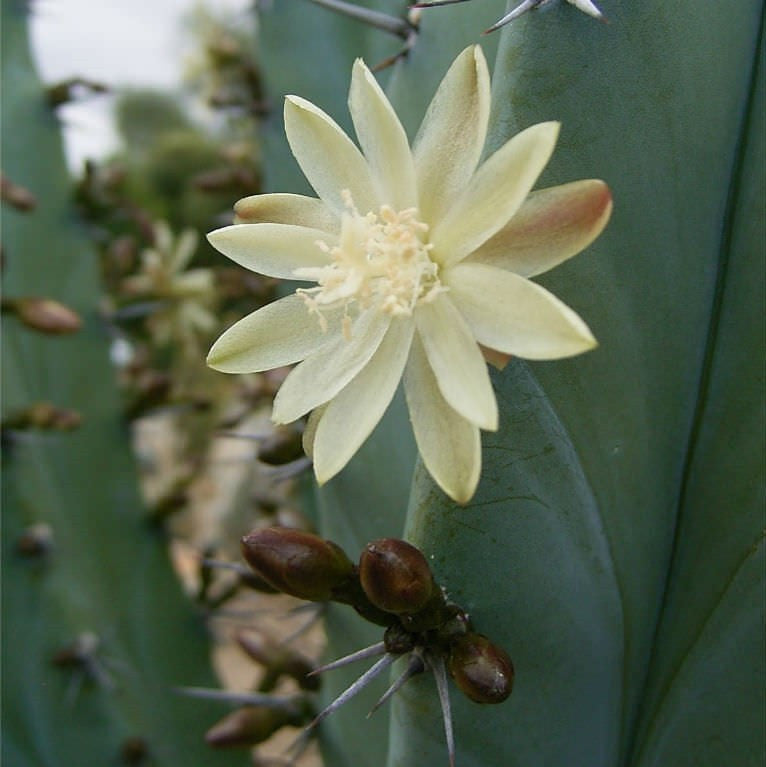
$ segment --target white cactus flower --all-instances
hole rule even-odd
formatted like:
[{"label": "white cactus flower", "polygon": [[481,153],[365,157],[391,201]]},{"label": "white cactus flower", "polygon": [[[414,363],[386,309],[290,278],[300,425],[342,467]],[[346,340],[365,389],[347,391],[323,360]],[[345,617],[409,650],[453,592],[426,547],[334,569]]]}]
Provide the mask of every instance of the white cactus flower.
[{"label": "white cactus flower", "polygon": [[184,229],[176,238],[165,220],[154,223],[154,245],[141,253],[141,262],[139,272],[125,279],[122,286],[126,294],[159,299],[161,306],[149,317],[148,326],[153,339],[159,346],[177,342],[190,355],[199,355],[199,336],[209,336],[218,323],[211,309],[215,296],[213,271],[201,268],[187,269],[196,249],[199,238],[197,232],[191,229]]},{"label": "white cactus flower", "polygon": [[490,79],[482,50],[474,45],[460,53],[437,90],[411,149],[399,119],[367,66],[358,59],[353,69],[348,105],[362,152],[326,113],[304,99],[288,95],[285,106],[286,134],[294,155],[319,198],[272,193],[243,199],[235,207],[239,223],[211,232],[210,243],[240,265],[267,276],[317,282],[250,314],[225,332],[211,349],[207,364],[226,373],[250,373],[299,362],[284,382],[274,402],[273,421],[287,424],[311,412],[304,439],[320,484],[337,474],[365,441],[386,410],[402,377],[416,441],[425,466],[442,489],[458,502],[467,503],[477,487],[481,463],[480,429],[497,430],[499,413],[484,358],[501,365],[512,355],[532,359],[554,359],[578,354],[596,346],[590,330],[575,312],[529,278],[548,270],[582,250],[603,230],[611,212],[611,194],[603,181],[587,180],[529,193],[551,155],[560,129],[554,121],[524,129],[479,166],[486,135],[490,100]]}]

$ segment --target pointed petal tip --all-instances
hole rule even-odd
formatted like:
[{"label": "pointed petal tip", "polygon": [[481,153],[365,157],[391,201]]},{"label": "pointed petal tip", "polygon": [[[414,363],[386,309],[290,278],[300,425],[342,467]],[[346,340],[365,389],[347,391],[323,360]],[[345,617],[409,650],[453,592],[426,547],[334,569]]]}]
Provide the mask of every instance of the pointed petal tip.
[{"label": "pointed petal tip", "polygon": [[316,463],[314,463],[314,472],[316,481],[318,486],[323,487],[329,480],[333,478],[334,474],[329,475],[319,471],[318,472]]},{"label": "pointed petal tip", "polygon": [[279,426],[286,425],[292,422],[286,420],[280,415],[279,410],[279,393],[278,391],[273,404],[272,413],[270,419],[273,424]]},{"label": "pointed petal tip", "polygon": [[366,76],[370,76],[374,78],[370,69],[365,62],[362,57],[357,57],[354,61],[352,69],[352,77],[357,71]]},{"label": "pointed petal tip", "polygon": [[496,432],[499,427],[499,414],[496,400],[493,396],[493,403],[494,407],[492,407],[485,413],[481,423],[475,423],[479,428],[484,431]]},{"label": "pointed petal tip", "polygon": [[453,494],[451,493],[446,493],[451,497],[454,502],[460,506],[465,507],[469,502],[473,496],[474,492],[473,490],[468,490]]},{"label": "pointed petal tip", "polygon": [[471,44],[466,47],[460,52],[451,65],[453,67],[460,62],[465,66],[471,66],[468,60],[471,59],[474,67],[478,70],[487,70],[487,64],[485,55],[482,48],[479,44]]},{"label": "pointed petal tip", "polygon": [[471,45],[473,58],[478,80],[486,81],[488,85],[490,79],[487,61],[483,50],[480,45],[476,44],[472,46]]},{"label": "pointed petal tip", "polygon": [[242,374],[241,369],[232,369],[226,362],[226,361],[215,358],[208,355],[206,362],[207,367],[217,372],[229,375]]},{"label": "pointed petal tip", "polygon": [[546,121],[539,124],[539,129],[549,135],[554,144],[558,139],[561,128],[561,122],[557,120],[549,120],[551,121]]},{"label": "pointed petal tip", "polygon": [[548,358],[551,360],[571,358],[594,350],[600,345],[586,324],[578,316],[579,322],[577,342],[574,343],[570,340],[567,344],[567,348],[561,352],[558,356]]},{"label": "pointed petal tip", "polygon": [[315,112],[319,109],[311,102],[303,97],[291,94],[285,95],[284,112],[285,118],[286,120],[290,110],[302,110]]},{"label": "pointed petal tip", "polygon": [[226,372],[220,369],[217,355],[214,352],[212,347],[206,358],[206,365],[210,368],[215,370],[219,372]]},{"label": "pointed petal tip", "polygon": [[605,226],[611,216],[613,208],[613,196],[610,188],[604,181],[598,180],[602,187],[602,196],[601,198],[603,206],[603,222]]},{"label": "pointed petal tip", "polygon": [[211,245],[217,249],[218,249],[216,242],[221,240],[221,238],[225,236],[224,232],[231,227],[221,227],[210,232],[206,233],[206,238]]},{"label": "pointed petal tip", "polygon": [[225,373],[238,372],[242,371],[233,371],[229,369],[226,363],[226,355],[220,345],[220,339],[218,339],[210,349],[206,358],[206,365],[210,368],[219,372]]},{"label": "pointed petal tip", "polygon": [[576,328],[582,345],[579,350],[574,350],[568,356],[574,356],[594,350],[600,345],[589,327],[581,317],[576,313],[573,314],[577,321]]}]

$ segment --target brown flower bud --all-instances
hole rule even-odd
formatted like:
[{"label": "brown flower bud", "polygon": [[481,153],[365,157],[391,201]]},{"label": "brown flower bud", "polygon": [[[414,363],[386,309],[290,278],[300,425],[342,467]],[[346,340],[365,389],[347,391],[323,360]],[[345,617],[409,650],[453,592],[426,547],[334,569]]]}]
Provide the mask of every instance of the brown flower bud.
[{"label": "brown flower bud", "polygon": [[248,632],[238,632],[235,637],[236,641],[248,656],[264,667],[264,674],[258,686],[260,692],[269,692],[274,689],[282,676],[288,676],[294,679],[303,690],[318,690],[320,686],[320,679],[318,675],[308,676],[315,668],[315,664],[292,648],[282,645],[278,645],[264,637]]},{"label": "brown flower bud", "polygon": [[242,539],[242,552],[249,565],[265,580],[280,591],[299,598],[315,601],[325,601],[331,599],[333,590],[351,576],[355,567],[340,547],[332,542],[303,531],[285,528],[270,527],[255,530]]},{"label": "brown flower bud", "polygon": [[76,411],[68,409],[58,408],[55,414],[51,428],[58,431],[72,431],[80,427],[82,423],[82,415]]},{"label": "brown flower bud", "polygon": [[273,735],[280,728],[287,725],[296,725],[300,723],[294,712],[287,710],[258,705],[260,706],[246,706],[232,712],[218,722],[206,732],[205,739],[209,746],[220,747],[250,746],[263,742]]},{"label": "brown flower bud", "polygon": [[77,636],[74,641],[55,652],[51,659],[52,664],[61,667],[80,667],[85,666],[92,661],[101,645],[101,640],[95,633],[86,631]]},{"label": "brown flower bud", "polygon": [[3,428],[17,430],[36,429],[58,431],[70,431],[79,427],[82,422],[82,416],[76,411],[59,408],[48,402],[37,402],[10,416],[3,424]]},{"label": "brown flower bud", "polygon": [[150,756],[150,750],[146,740],[139,736],[128,736],[122,743],[120,747],[120,758],[121,762],[127,765],[141,765],[146,764]]},{"label": "brown flower bud", "polygon": [[417,612],[423,608],[438,590],[426,559],[416,547],[402,540],[385,537],[367,544],[360,558],[359,571],[362,588],[372,604],[381,609],[396,614]]},{"label": "brown flower bud", "polygon": [[484,636],[474,633],[468,633],[456,640],[450,648],[448,668],[450,674],[461,691],[474,702],[493,704],[503,702],[510,694],[513,686],[514,672],[512,663],[505,651],[493,644]]},{"label": "brown flower bud", "polygon": [[23,530],[17,541],[16,546],[17,551],[20,555],[31,558],[40,557],[50,552],[53,548],[54,542],[53,531],[49,524],[43,523],[36,523]]},{"label": "brown flower bud", "polygon": [[13,182],[4,175],[0,173],[0,198],[4,202],[6,202],[16,209],[22,212],[28,212],[34,209],[37,204],[37,199],[29,190]]},{"label": "brown flower bud", "polygon": [[243,567],[243,572],[238,573],[239,580],[239,584],[243,586],[262,593],[271,594],[280,592],[260,576],[253,572],[249,571],[244,572],[244,565]]},{"label": "brown flower bud", "polygon": [[78,314],[58,301],[46,298],[27,297],[16,299],[6,299],[3,303],[3,311],[13,313],[23,324],[32,329],[44,333],[54,335],[61,335],[73,333],[80,329],[82,322]]}]

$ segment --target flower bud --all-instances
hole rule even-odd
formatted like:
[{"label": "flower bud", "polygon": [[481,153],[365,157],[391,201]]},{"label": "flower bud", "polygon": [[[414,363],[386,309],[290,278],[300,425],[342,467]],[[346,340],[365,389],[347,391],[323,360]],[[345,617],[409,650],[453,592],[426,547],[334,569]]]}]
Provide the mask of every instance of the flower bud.
[{"label": "flower bud", "polygon": [[82,422],[82,416],[76,411],[59,408],[48,402],[36,402],[19,412],[12,415],[2,424],[4,428],[15,430],[35,429],[57,431],[70,431],[79,427]]},{"label": "flower bud", "polygon": [[264,667],[264,673],[258,688],[260,692],[269,692],[274,689],[282,676],[288,676],[294,679],[302,689],[315,691],[319,689],[321,682],[319,675],[309,675],[316,668],[315,664],[292,648],[282,645],[277,645],[264,637],[256,635],[251,632],[238,632],[235,637],[238,644],[249,657]]},{"label": "flower bud", "polygon": [[261,593],[270,594],[278,593],[279,590],[275,588],[260,576],[253,572],[245,570],[243,565],[243,572],[238,573],[239,580],[239,584],[247,588],[257,591]]},{"label": "flower bud", "polygon": [[87,631],[77,636],[74,641],[55,652],[51,659],[52,664],[61,667],[78,667],[86,666],[95,656],[101,645],[101,640],[95,633]]},{"label": "flower bud", "polygon": [[0,173],[0,199],[9,204],[17,210],[23,212],[28,212],[34,209],[37,204],[37,199],[29,190],[13,182],[4,175]]},{"label": "flower bud", "polygon": [[242,539],[242,554],[254,571],[276,589],[292,596],[313,601],[325,601],[331,599],[333,590],[353,574],[354,566],[340,547],[330,541],[300,530],[275,527],[254,530]]},{"label": "flower bud", "polygon": [[514,676],[513,664],[505,651],[493,644],[484,636],[474,633],[468,633],[456,640],[450,647],[448,671],[461,691],[474,702],[495,704],[504,701],[511,693]]},{"label": "flower bud", "polygon": [[205,740],[211,747],[223,747],[250,746],[265,741],[283,726],[300,724],[295,715],[289,711],[258,705],[260,706],[248,706],[235,710],[211,727],[205,734]]},{"label": "flower bud", "polygon": [[130,736],[124,739],[120,747],[120,762],[127,765],[141,765],[146,764],[150,756],[150,750],[148,744],[145,739],[139,736]]},{"label": "flower bud", "polygon": [[3,311],[15,314],[19,321],[31,329],[51,335],[61,335],[74,333],[80,329],[82,321],[78,314],[60,302],[46,298],[26,297],[17,299],[6,299],[3,304]]},{"label": "flower bud", "polygon": [[414,546],[402,540],[389,538],[385,538],[368,543],[360,558],[359,571],[362,588],[372,604],[380,609],[396,614],[417,612],[425,606],[438,588],[435,584],[428,564],[422,553]]},{"label": "flower bud", "polygon": [[54,541],[52,528],[48,524],[40,522],[32,525],[23,530],[16,543],[16,550],[20,555],[31,558],[43,556],[47,554],[53,549]]}]

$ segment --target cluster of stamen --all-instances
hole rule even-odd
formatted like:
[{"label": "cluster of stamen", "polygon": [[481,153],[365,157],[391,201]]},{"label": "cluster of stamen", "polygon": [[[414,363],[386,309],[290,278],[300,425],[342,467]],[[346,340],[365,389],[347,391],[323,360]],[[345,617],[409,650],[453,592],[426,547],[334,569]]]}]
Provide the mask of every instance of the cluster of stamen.
[{"label": "cluster of stamen", "polygon": [[352,319],[359,311],[372,308],[395,317],[411,315],[417,304],[433,300],[437,294],[447,289],[440,284],[437,265],[430,257],[431,244],[427,242],[428,225],[418,219],[416,207],[398,211],[386,204],[377,211],[361,215],[356,208],[349,192],[345,189],[343,196],[349,212],[343,214],[338,244],[332,247],[320,240],[316,245],[333,259],[326,266],[298,268],[294,271],[295,277],[316,281],[317,287],[298,290],[310,312],[316,314],[323,330],[327,330],[327,319],[322,312],[343,307],[343,335],[350,339]]}]

